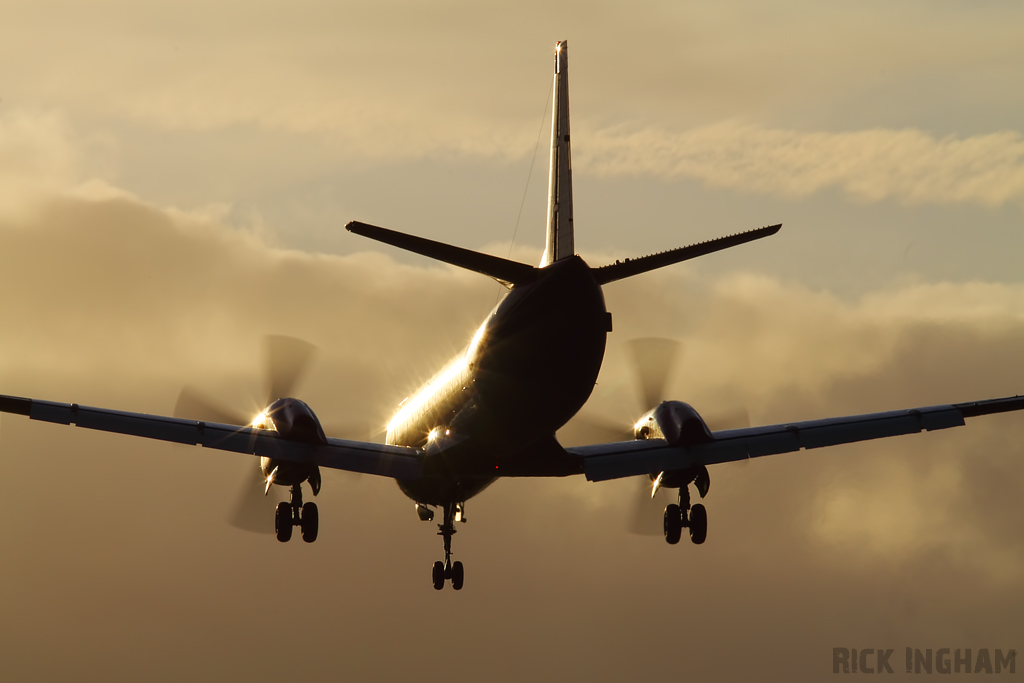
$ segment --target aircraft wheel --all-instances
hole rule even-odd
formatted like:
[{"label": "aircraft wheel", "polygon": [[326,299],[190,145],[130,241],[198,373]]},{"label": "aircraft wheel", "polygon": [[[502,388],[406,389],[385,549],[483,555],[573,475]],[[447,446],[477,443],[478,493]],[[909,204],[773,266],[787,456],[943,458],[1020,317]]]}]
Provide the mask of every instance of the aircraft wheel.
[{"label": "aircraft wheel", "polygon": [[293,523],[292,510],[291,504],[286,502],[280,502],[277,507],[275,518],[275,527],[277,539],[281,542],[286,542],[291,540]]},{"label": "aircraft wheel", "polygon": [[691,509],[689,526],[691,541],[695,544],[701,544],[706,540],[707,530],[707,515],[705,507],[701,504],[696,504]]},{"label": "aircraft wheel", "polygon": [[457,561],[453,563],[451,576],[452,586],[453,590],[461,590],[464,582],[464,568],[461,561]]},{"label": "aircraft wheel", "polygon": [[318,509],[316,504],[311,502],[306,502],[302,507],[300,523],[301,535],[304,542],[311,543],[317,539],[318,533]]},{"label": "aircraft wheel", "polygon": [[432,578],[434,589],[439,590],[443,589],[445,581],[444,565],[440,560],[434,563],[432,570]]},{"label": "aircraft wheel", "polygon": [[670,504],[665,507],[663,527],[665,539],[668,544],[677,544],[681,538],[682,518],[679,506],[676,504]]}]

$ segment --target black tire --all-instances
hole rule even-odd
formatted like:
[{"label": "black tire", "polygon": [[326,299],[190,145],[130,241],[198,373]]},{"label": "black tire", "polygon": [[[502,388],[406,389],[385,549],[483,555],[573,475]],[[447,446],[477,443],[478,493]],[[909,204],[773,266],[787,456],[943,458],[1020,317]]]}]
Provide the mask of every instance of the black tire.
[{"label": "black tire", "polygon": [[707,530],[707,515],[705,507],[701,504],[696,504],[691,508],[689,526],[691,541],[695,544],[702,544],[706,540]]},{"label": "black tire", "polygon": [[434,563],[432,570],[432,576],[433,586],[435,590],[440,590],[444,588],[445,578],[444,565],[440,560]]},{"label": "black tire", "polygon": [[290,503],[284,502],[280,502],[277,507],[275,517],[275,527],[277,539],[281,542],[287,542],[291,539],[293,523],[292,510]]},{"label": "black tire", "polygon": [[665,509],[664,514],[663,529],[666,542],[673,545],[678,543],[681,537],[682,523],[682,518],[679,506],[676,504],[669,504]]},{"label": "black tire", "polygon": [[461,561],[455,561],[452,567],[451,580],[453,590],[461,590],[464,583],[464,568]]},{"label": "black tire", "polygon": [[302,507],[300,522],[301,535],[303,540],[308,543],[312,543],[317,539],[318,533],[318,509],[316,504],[312,502],[307,502]]}]

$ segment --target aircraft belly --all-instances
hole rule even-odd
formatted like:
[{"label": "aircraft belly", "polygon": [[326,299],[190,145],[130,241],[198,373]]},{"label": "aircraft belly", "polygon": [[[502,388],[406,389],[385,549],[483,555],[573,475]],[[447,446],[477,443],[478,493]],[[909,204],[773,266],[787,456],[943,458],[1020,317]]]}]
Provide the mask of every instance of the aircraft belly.
[{"label": "aircraft belly", "polygon": [[415,480],[398,480],[399,489],[408,497],[421,504],[442,505],[452,502],[465,502],[481,492],[495,481],[495,477],[472,477],[462,478],[426,477]]}]

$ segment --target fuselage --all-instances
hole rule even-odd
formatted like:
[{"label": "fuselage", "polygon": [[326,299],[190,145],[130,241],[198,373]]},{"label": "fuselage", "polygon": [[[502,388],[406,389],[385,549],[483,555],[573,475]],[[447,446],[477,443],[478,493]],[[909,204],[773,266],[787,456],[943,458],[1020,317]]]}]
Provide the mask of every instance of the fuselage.
[{"label": "fuselage", "polygon": [[572,466],[559,451],[553,436],[585,403],[593,390],[603,359],[609,322],[602,291],[585,262],[576,255],[548,265],[534,283],[513,287],[478,329],[470,345],[420,390],[404,402],[387,427],[387,443],[424,448],[428,476],[414,481],[399,481],[402,491],[418,502],[432,504],[464,501],[481,491],[497,477],[547,473],[572,474]]}]

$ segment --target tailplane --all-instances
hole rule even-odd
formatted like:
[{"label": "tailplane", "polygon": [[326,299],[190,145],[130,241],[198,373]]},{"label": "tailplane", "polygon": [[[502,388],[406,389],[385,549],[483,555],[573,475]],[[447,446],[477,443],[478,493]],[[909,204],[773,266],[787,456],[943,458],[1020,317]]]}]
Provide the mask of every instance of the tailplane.
[{"label": "tailplane", "polygon": [[638,258],[628,259],[604,266],[591,269],[596,281],[602,285],[694,258],[776,234],[782,227],[778,224],[711,240]]},{"label": "tailplane", "polygon": [[[554,71],[551,150],[550,162],[546,242],[540,268],[574,256],[573,205],[569,118],[567,41],[556,42]],[[510,287],[532,283],[543,275],[543,271],[529,265],[354,221],[346,225],[349,231],[431,258],[490,276]],[[772,235],[778,232],[782,225],[774,225],[652,255],[591,269],[596,281],[601,285]]]},{"label": "tailplane", "polygon": [[415,253],[476,272],[490,276],[508,286],[533,282],[539,274],[538,269],[522,263],[403,233],[351,220],[345,227],[348,231]]}]

